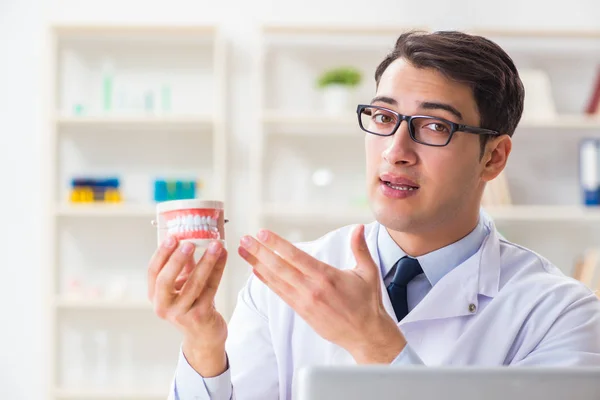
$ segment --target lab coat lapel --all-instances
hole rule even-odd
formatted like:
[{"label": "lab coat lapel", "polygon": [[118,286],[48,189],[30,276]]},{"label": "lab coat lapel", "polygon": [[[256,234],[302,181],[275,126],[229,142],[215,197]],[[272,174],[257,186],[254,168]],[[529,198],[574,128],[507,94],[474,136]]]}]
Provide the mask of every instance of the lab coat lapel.
[{"label": "lab coat lapel", "polygon": [[499,240],[494,226],[489,224],[490,233],[486,236],[478,251],[463,263],[452,270],[437,283],[424,298],[405,318],[399,325],[403,326],[420,321],[455,317],[473,314],[477,312],[478,300],[478,295],[482,294],[492,298],[497,293],[500,270],[500,263]]},{"label": "lab coat lapel", "polygon": [[[500,261],[499,238],[493,222],[484,215],[482,215],[490,231],[479,250],[471,257],[462,264],[454,269],[438,282],[425,297],[398,325],[413,349],[418,353],[425,353],[423,346],[427,345],[421,338],[424,331],[432,327],[426,322],[436,319],[452,320],[452,318],[476,314],[478,310],[478,299],[479,295],[491,297],[495,296],[498,290],[500,271]],[[375,222],[365,226],[365,232],[366,242],[373,260],[377,266],[383,305],[388,314],[397,322],[395,314],[382,276],[377,242],[378,232],[381,228],[379,223]],[[336,364],[355,364],[354,360],[350,354],[339,346],[332,352],[331,363]],[[354,268],[356,264],[350,245],[350,233],[347,239],[345,268]],[[447,337],[448,342],[455,338]]]},{"label": "lab coat lapel", "polygon": [[[451,326],[449,324],[456,321],[455,317],[475,316],[479,309],[479,295],[494,297],[498,291],[501,264],[500,259],[499,239],[495,227],[491,225],[490,233],[484,240],[479,250],[470,258],[450,272],[437,283],[417,306],[400,322],[399,326],[407,341],[416,352],[425,359],[428,353],[428,346],[432,345],[423,339],[426,332],[434,326],[438,329]],[[452,343],[462,331],[458,329],[447,329],[442,332],[445,343]],[[437,320],[435,324],[431,322]],[[440,355],[431,355],[436,357]]]}]

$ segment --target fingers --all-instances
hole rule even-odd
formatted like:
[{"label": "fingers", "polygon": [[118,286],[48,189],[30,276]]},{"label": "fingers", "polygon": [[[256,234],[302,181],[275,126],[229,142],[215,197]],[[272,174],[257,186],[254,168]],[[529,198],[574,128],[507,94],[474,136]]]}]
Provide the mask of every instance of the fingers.
[{"label": "fingers", "polygon": [[378,274],[377,267],[371,255],[364,236],[364,225],[358,225],[352,233],[351,240],[351,246],[353,254],[357,263],[356,271],[365,278],[372,278]]},{"label": "fingers", "polygon": [[157,276],[167,262],[169,258],[177,246],[177,240],[173,237],[168,237],[155,252],[152,257],[149,264],[147,281],[148,289],[147,288],[148,297],[151,301],[154,299]]},{"label": "fingers", "polygon": [[202,296],[212,303],[214,300],[220,284],[225,268],[228,255],[227,251],[223,250],[220,256],[210,274],[206,282]]},{"label": "fingers", "polygon": [[170,307],[174,299],[176,290],[175,287],[175,281],[185,265],[192,258],[195,247],[193,243],[187,242],[183,242],[172,254],[166,264],[159,273],[156,279],[155,296],[155,308],[160,314],[166,308]]},{"label": "fingers", "polygon": [[264,277],[254,266],[255,265],[259,264],[259,261],[243,247],[239,246],[241,247],[238,247],[238,254],[247,262],[252,266],[252,273],[256,276],[266,285],[268,285],[268,283]]},{"label": "fingers", "polygon": [[[273,232],[266,230],[260,230],[257,236],[264,246],[263,247],[272,249],[273,252],[278,254],[289,264],[300,271],[303,274],[312,277],[320,277],[325,271],[325,265]],[[261,258],[262,254],[253,254],[262,262],[266,264],[267,260]],[[248,249],[252,254],[252,249]]]},{"label": "fingers", "polygon": [[[179,310],[186,313],[199,297],[210,299],[207,301],[212,302],[211,293],[213,298],[212,288],[207,287],[209,284],[218,286],[226,260],[226,251],[220,242],[214,240],[204,253],[187,280],[183,286],[176,302]],[[217,271],[219,281],[208,283],[216,269],[221,269],[220,273]]]},{"label": "fingers", "polygon": [[305,278],[299,271],[287,263],[287,262],[260,243],[251,238],[248,239],[255,242],[251,247],[255,248],[252,252],[245,247],[239,247],[238,253],[243,259],[249,263],[258,274],[255,273],[263,282],[277,294],[284,299],[292,294],[297,292],[297,288],[302,287],[305,283]]},{"label": "fingers", "polygon": [[180,291],[183,286],[188,279],[195,267],[195,263],[193,258],[190,258],[179,275],[178,276],[175,281],[175,285],[174,287],[176,291]]}]

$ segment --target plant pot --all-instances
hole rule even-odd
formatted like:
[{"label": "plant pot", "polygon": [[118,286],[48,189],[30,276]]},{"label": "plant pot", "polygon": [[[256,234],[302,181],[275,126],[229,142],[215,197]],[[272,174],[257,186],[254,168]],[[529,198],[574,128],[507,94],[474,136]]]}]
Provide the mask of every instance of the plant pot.
[{"label": "plant pot", "polygon": [[345,85],[336,84],[332,84],[322,88],[322,102],[324,113],[331,115],[349,114],[353,106],[352,104],[353,88]]}]

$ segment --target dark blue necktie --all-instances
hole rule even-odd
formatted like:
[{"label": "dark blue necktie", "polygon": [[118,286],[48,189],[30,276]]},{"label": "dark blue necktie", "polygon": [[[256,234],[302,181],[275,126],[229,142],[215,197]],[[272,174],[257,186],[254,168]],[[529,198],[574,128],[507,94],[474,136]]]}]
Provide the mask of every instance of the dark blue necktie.
[{"label": "dark blue necktie", "polygon": [[396,270],[392,282],[388,285],[387,290],[397,318],[400,322],[408,313],[407,290],[408,283],[423,271],[417,259],[404,256],[396,264]]}]

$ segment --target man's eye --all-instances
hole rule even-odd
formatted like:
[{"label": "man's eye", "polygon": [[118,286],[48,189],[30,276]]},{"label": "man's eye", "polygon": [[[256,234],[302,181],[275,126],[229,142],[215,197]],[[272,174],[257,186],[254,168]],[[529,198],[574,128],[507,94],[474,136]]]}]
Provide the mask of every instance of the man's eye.
[{"label": "man's eye", "polygon": [[438,132],[442,133],[449,132],[449,128],[445,125],[441,123],[430,123],[425,126],[425,128]]},{"label": "man's eye", "polygon": [[392,122],[392,118],[390,116],[382,114],[377,114],[373,116],[373,120],[378,123],[388,123]]}]

